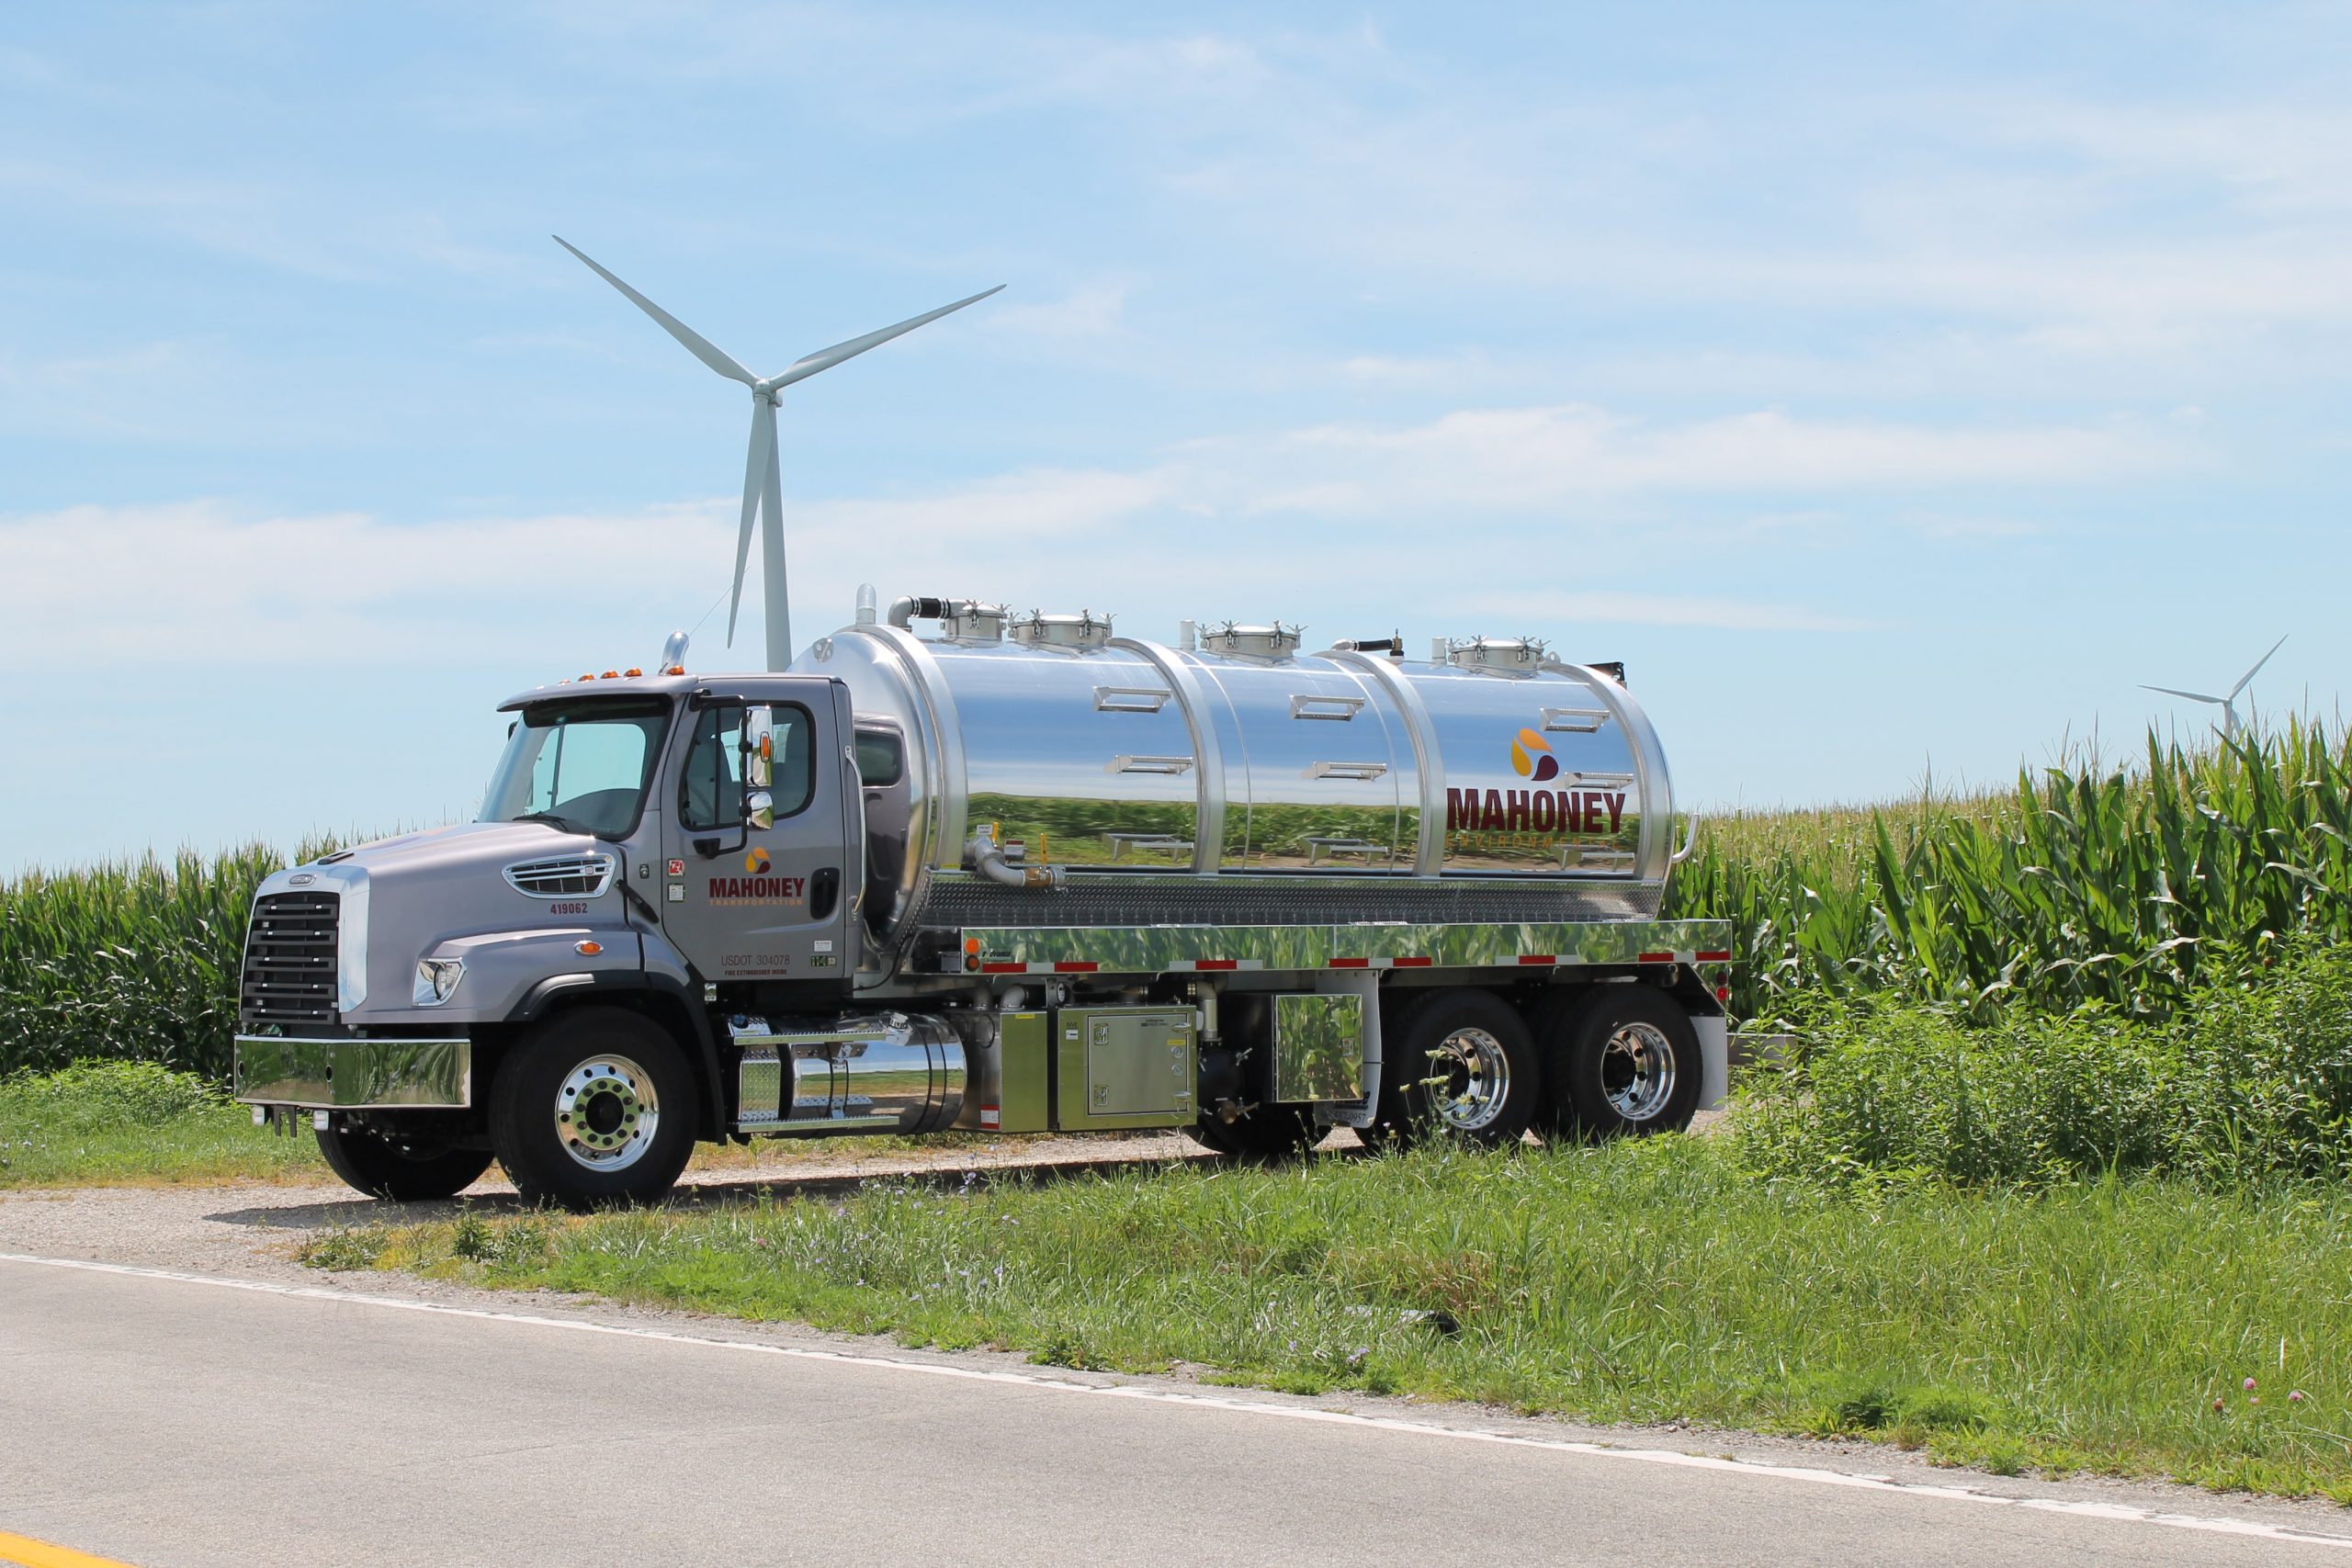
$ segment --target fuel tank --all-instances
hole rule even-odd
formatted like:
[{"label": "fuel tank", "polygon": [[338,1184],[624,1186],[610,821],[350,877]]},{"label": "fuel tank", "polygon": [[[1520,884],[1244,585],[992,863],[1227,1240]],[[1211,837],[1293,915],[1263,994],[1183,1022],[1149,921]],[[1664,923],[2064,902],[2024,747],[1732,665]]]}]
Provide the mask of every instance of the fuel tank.
[{"label": "fuel tank", "polygon": [[[955,599],[903,599],[811,645],[792,668],[844,682],[857,719],[868,829],[867,914],[883,946],[948,905],[977,896],[1089,911],[1061,923],[1259,920],[1261,908],[1328,906],[1322,888],[1378,907],[1375,886],[1422,908],[1444,888],[1506,883],[1524,896],[1499,918],[1558,918],[1563,895],[1583,918],[1654,918],[1674,852],[1672,792],[1662,748],[1641,706],[1611,672],[1555,659],[1533,640],[1478,638],[1438,645],[1426,660],[1343,645],[1307,654],[1295,626],[1224,625],[1169,645],[1116,635],[1107,617],[1091,614],[1009,615],[1001,605]],[[1030,889],[973,889],[973,883],[1012,884],[1029,872]]]}]

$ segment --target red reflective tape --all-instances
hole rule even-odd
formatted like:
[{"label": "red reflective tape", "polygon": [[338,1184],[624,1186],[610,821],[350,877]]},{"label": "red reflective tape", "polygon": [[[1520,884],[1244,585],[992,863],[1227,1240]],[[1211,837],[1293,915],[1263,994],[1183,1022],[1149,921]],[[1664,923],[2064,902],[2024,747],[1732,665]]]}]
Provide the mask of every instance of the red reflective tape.
[{"label": "red reflective tape", "polygon": [[1411,967],[1432,966],[1434,960],[1427,956],[1399,956],[1392,960],[1393,965],[1398,967]]},{"label": "red reflective tape", "polygon": [[1644,964],[1656,963],[1674,963],[1674,955],[1669,952],[1644,953],[1637,955],[1636,962]]},{"label": "red reflective tape", "polygon": [[1201,971],[1230,971],[1238,969],[1239,961],[1227,959],[1197,960],[1193,967]]},{"label": "red reflective tape", "polygon": [[1370,959],[1363,957],[1340,957],[1329,960],[1328,966],[1338,968],[1365,968],[1370,966]]},{"label": "red reflective tape", "polygon": [[1549,966],[1557,964],[1557,955],[1548,954],[1521,954],[1518,960],[1519,964],[1524,965]]},{"label": "red reflective tape", "polygon": [[1695,956],[1697,962],[1706,963],[1711,962],[1728,962],[1732,957],[1732,953],[1727,950],[1699,952]]},{"label": "red reflective tape", "polygon": [[1012,974],[1025,973],[1027,965],[1022,963],[1007,963],[989,962],[981,964],[981,972],[987,974]]},{"label": "red reflective tape", "polygon": [[1063,961],[1053,964],[1053,973],[1090,973],[1096,972],[1099,966],[1095,961]]}]

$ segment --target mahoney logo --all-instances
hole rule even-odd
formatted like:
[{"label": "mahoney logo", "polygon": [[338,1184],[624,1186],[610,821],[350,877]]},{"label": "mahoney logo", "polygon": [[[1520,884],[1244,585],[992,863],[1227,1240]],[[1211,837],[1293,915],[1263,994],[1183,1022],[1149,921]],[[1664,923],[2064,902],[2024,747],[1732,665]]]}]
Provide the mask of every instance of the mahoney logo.
[{"label": "mahoney logo", "polygon": [[[1511,790],[1448,788],[1446,823],[1448,832],[1499,832],[1549,834],[1615,834],[1622,825],[1626,795],[1597,790]],[[1532,783],[1544,783],[1560,777],[1560,762],[1541,733],[1532,728],[1521,728],[1509,748],[1513,772]]]},{"label": "mahoney logo", "polygon": [[1538,732],[1531,728],[1522,728],[1510,749],[1513,770],[1521,776],[1535,782],[1547,781],[1558,776],[1559,765],[1549,746]]},{"label": "mahoney logo", "polygon": [[793,904],[800,903],[805,894],[806,877],[771,875],[772,861],[766,849],[755,847],[744,856],[743,866],[747,875],[708,878],[707,897],[713,905]]}]

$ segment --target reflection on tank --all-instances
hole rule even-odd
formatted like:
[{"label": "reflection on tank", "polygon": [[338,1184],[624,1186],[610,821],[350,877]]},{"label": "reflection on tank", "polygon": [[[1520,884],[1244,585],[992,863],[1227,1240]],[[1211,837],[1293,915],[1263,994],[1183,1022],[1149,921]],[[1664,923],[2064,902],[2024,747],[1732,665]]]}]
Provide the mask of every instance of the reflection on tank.
[{"label": "reflection on tank", "polygon": [[[813,645],[797,667],[839,679],[849,688],[858,726],[904,738],[904,774],[890,792],[867,791],[872,850],[867,915],[886,945],[919,927],[940,874],[977,866],[976,833],[1004,851],[1002,863],[1096,878],[1273,874],[1339,890],[1352,878],[1554,877],[1662,888],[1670,854],[1671,794],[1658,741],[1637,703],[1606,671],[1556,661],[1528,638],[1446,644],[1427,662],[1396,657],[1396,644],[1302,654],[1295,626],[1225,626],[1171,646],[1117,635],[1105,616],[1030,618],[1012,627],[972,601],[909,599]],[[919,635],[916,615],[937,618],[940,635]]]}]

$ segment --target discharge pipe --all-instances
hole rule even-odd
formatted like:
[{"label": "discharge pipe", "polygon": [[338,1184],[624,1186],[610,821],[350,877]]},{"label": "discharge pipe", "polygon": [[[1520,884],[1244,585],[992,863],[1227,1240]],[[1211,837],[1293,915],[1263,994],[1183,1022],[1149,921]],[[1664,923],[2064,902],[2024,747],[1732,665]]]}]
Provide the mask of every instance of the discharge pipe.
[{"label": "discharge pipe", "polygon": [[975,832],[967,847],[967,858],[975,873],[992,882],[1010,886],[1059,890],[1067,886],[1066,874],[1059,867],[1014,865],[995,840],[992,826],[982,824]]}]

